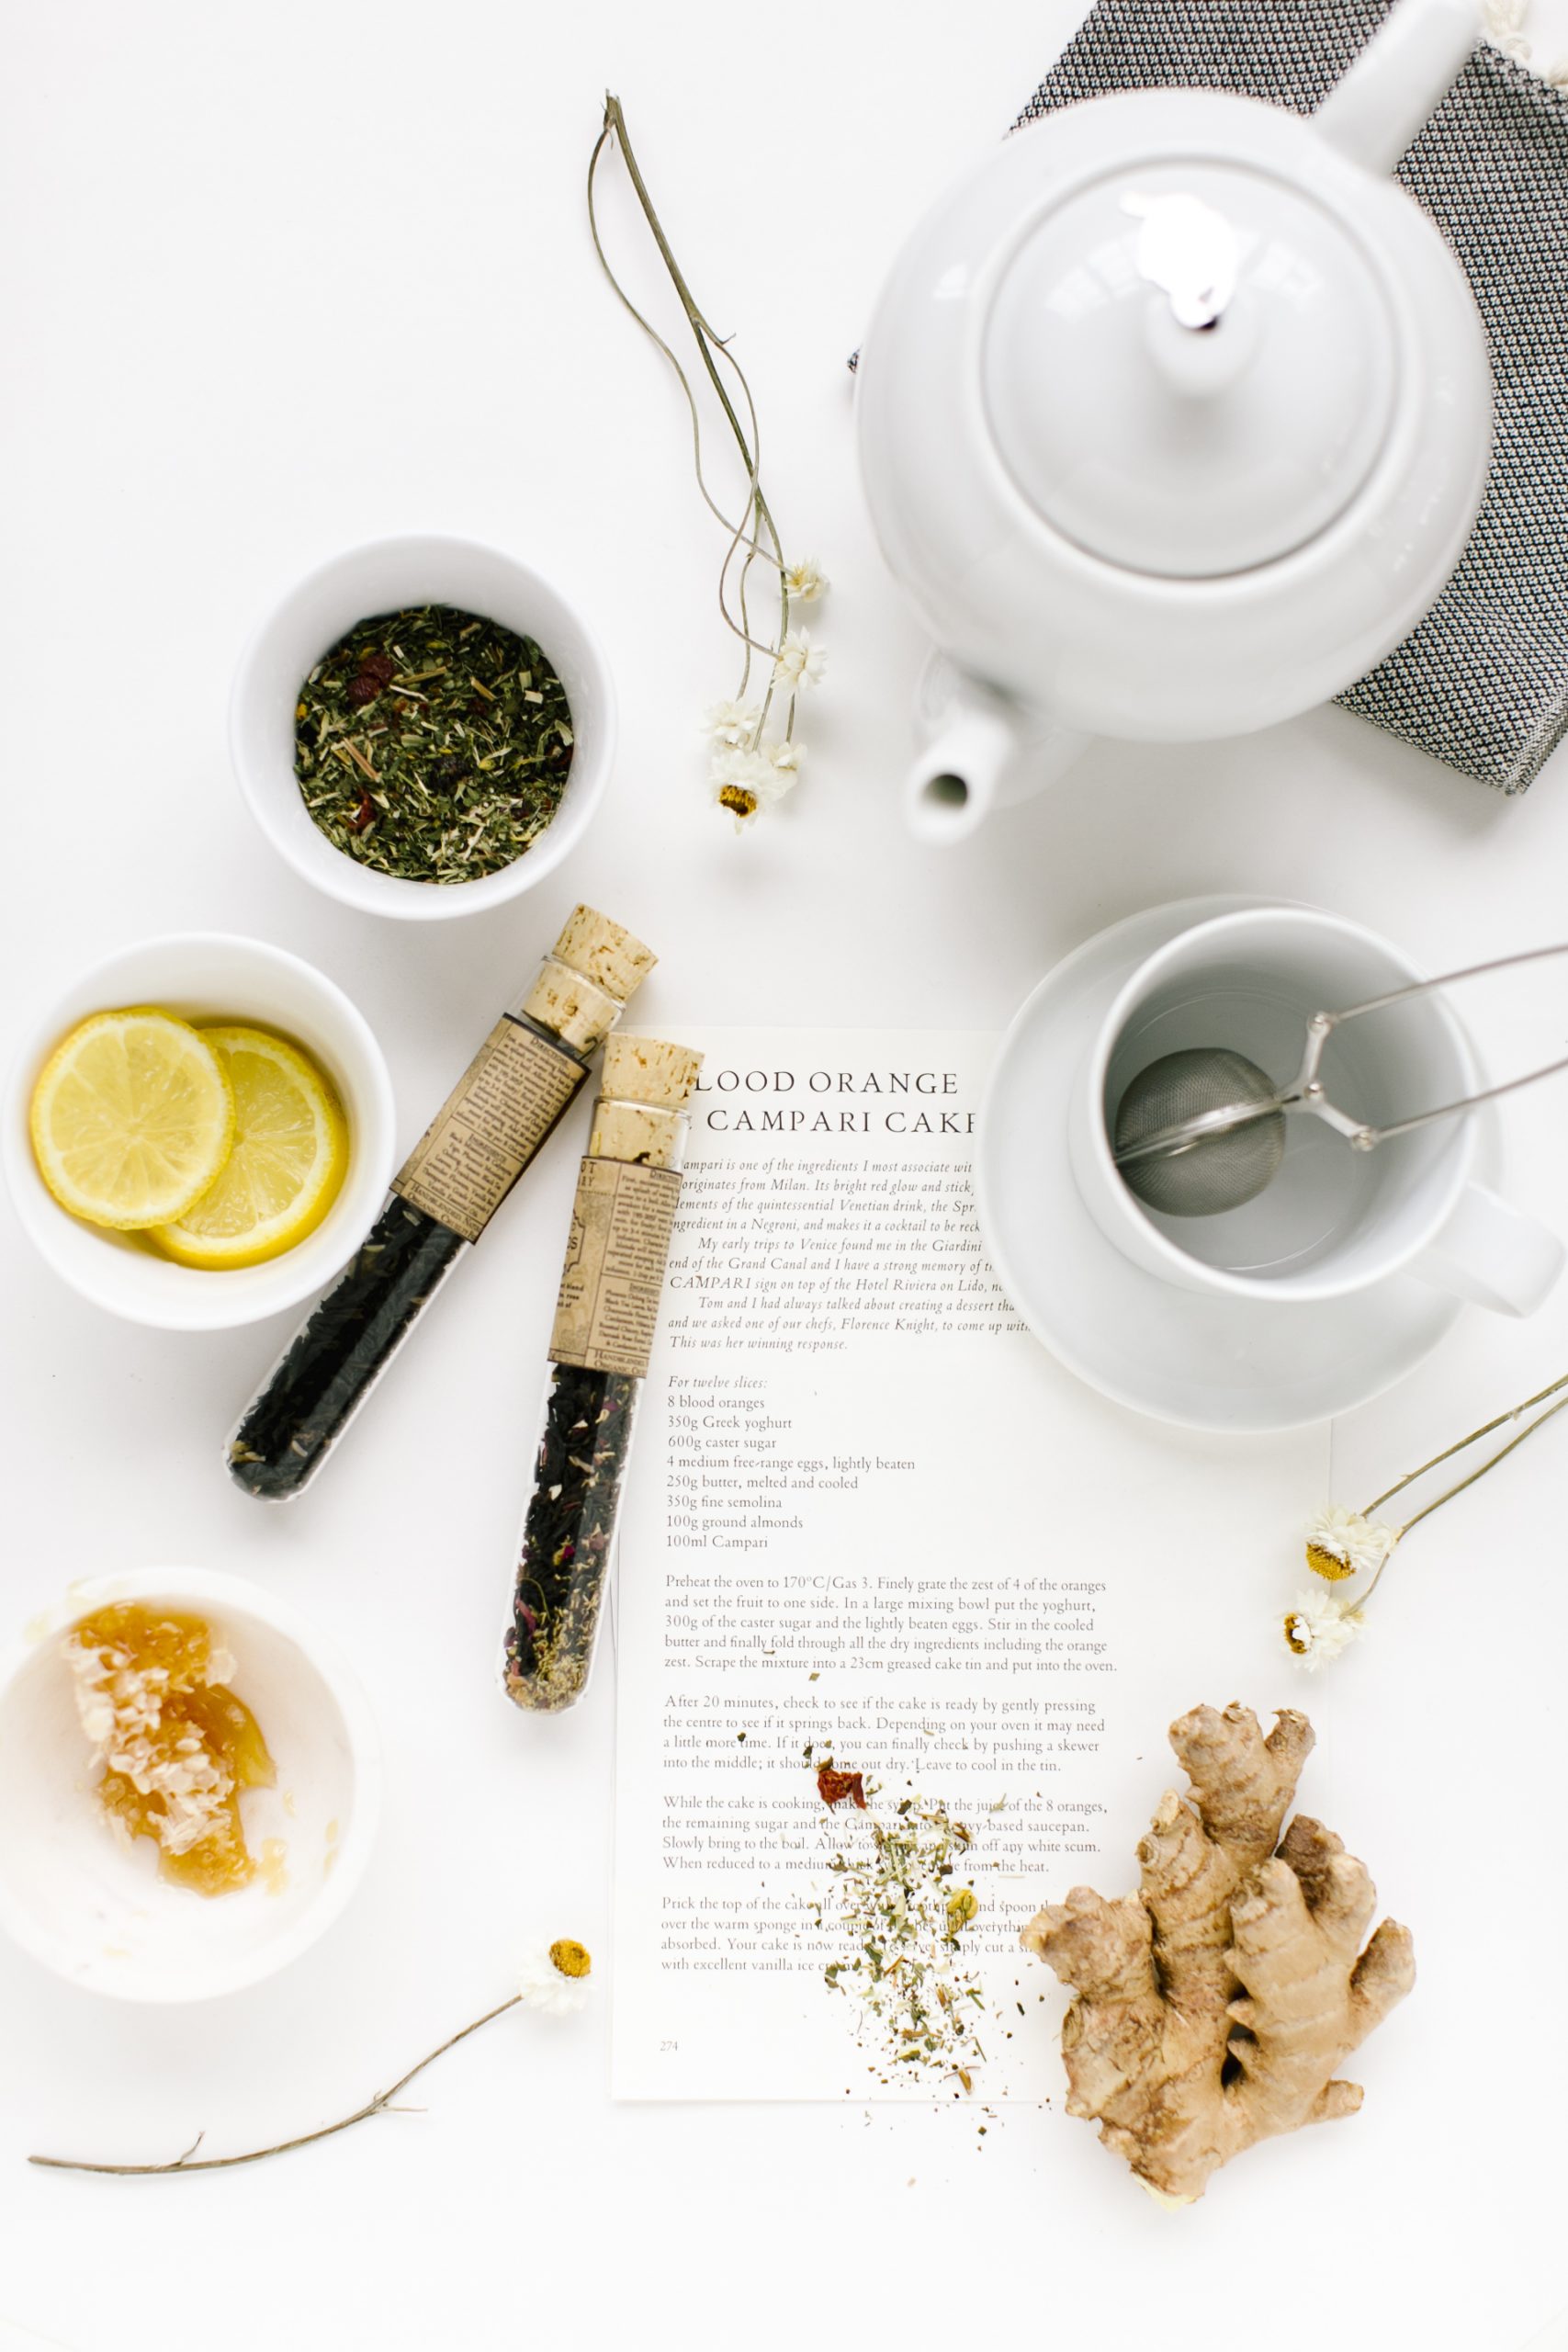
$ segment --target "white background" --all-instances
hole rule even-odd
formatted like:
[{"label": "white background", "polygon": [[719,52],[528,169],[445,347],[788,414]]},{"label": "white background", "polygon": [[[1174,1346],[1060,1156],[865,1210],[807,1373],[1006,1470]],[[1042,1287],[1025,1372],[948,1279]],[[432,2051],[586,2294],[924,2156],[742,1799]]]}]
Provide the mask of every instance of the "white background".
[{"label": "white background", "polygon": [[[1164,898],[1224,888],[1315,898],[1383,927],[1432,968],[1563,932],[1568,771],[1509,806],[1331,710],[1245,744],[1099,752],[1053,797],[948,856],[908,845],[892,807],[919,645],[871,548],[852,475],[846,354],[911,213],[1010,120],[1073,22],[1071,0],[674,6],[275,0],[264,8],[87,0],[13,13],[0,146],[6,182],[4,802],[6,1028],[102,951],[164,929],[233,927],[302,951],[349,988],[388,1046],[409,1140],[577,894],[592,897],[661,949],[642,1018],[998,1026],[1050,962],[1100,924]],[[369,1882],[338,1929],[273,1985],[186,2015],[118,2009],[0,1952],[0,2311],[84,2352],[141,2352],[171,2337],[170,2310],[231,2346],[502,2346],[633,2327],[672,2341],[790,2346],[1031,2332],[1186,2352],[1245,2327],[1273,2346],[1521,2346],[1552,2318],[1562,2058],[1560,1686],[1566,1421],[1411,1542],[1365,1646],[1310,1696],[1323,1742],[1309,1789],[1416,1930],[1423,1984],[1357,2067],[1370,2096],[1359,2120],[1255,2154],[1185,2215],[1160,2214],[1062,2110],[1059,2062],[1041,2010],[1038,2109],[1013,2110],[982,2142],[963,2110],[611,2107],[604,2007],[560,2028],[509,2018],[428,2078],[428,2115],[386,2119],[297,2159],[213,2178],[135,2185],[28,2174],[30,2147],[138,2156],[277,2135],[344,2109],[505,1992],[525,1934],[580,1933],[608,1962],[612,1683],[558,1724],[515,1719],[490,1680],[571,1170],[560,1137],[315,1494],[269,1515],[228,1488],[220,1441],[287,1327],[176,1340],[115,1324],[62,1290],[6,1223],[4,1613],[20,1623],[76,1574],[162,1556],[256,1575],[311,1611],[355,1654],[389,1737],[389,1815]],[[559,885],[489,919],[408,932],[330,906],[275,861],[239,805],[223,749],[224,697],[243,636],[276,593],[340,546],[410,525],[488,537],[553,573],[598,624],[622,690],[624,746],[613,798]],[[764,413],[772,497],[792,547],[818,553],[835,582],[809,779],[777,821],[739,842],[700,804],[694,713],[732,682],[675,400],[594,274],[581,186],[606,84],[618,89],[677,246],[715,321],[736,330]],[[1568,1364],[1568,1294],[1526,1329],[1465,1317],[1437,1361],[1341,1434],[1337,1490],[1349,1501]],[[1509,1115],[1509,1190],[1561,1221],[1568,1093],[1527,1098]],[[1203,1558],[1226,1524],[1222,1469],[1212,1526],[1179,1526],[1147,1571],[1204,1603]],[[1482,1035],[1502,1058],[1517,1048],[1505,1012]]]}]

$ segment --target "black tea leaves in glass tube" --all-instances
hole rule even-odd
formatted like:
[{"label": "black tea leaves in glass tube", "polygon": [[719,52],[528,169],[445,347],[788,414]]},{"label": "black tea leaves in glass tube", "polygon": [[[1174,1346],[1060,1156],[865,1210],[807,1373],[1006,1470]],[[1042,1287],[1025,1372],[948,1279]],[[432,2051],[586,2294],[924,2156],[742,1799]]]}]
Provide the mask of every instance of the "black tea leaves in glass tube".
[{"label": "black tea leaves in glass tube", "polygon": [[581,1165],[550,1350],[550,1370],[533,1489],[525,1515],[502,1671],[507,1694],[525,1711],[557,1713],[575,1703],[588,1685],[637,1403],[649,1365],[678,1195],[685,1103],[700,1070],[702,1057],[681,1046],[646,1038],[615,1037],[608,1044],[588,1154]]},{"label": "black tea leaves in glass tube", "polygon": [[539,1150],[582,1084],[592,1055],[656,959],[640,941],[596,910],[579,905],[527,990],[505,1011],[396,1178],[378,1220],[336,1282],[313,1309],[239,1421],[227,1451],[230,1475],[244,1491],[261,1499],[289,1500],[308,1485],[384,1373],[422,1313]]}]

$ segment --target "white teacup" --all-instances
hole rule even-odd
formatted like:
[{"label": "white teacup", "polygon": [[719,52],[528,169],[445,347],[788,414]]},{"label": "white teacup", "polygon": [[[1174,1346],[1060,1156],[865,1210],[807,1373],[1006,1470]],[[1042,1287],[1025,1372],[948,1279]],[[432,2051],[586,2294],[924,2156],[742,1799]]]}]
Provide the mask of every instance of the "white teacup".
[{"label": "white teacup", "polygon": [[[1280,904],[1222,914],[1182,933],[1143,963],[1123,986],[1097,1031],[1074,1091],[1069,1121],[1070,1157],[1082,1198],[1104,1233],[1127,1258],[1184,1289],[1269,1302],[1320,1301],[1359,1291],[1404,1272],[1505,1314],[1526,1316],[1541,1305],[1562,1271],[1565,1251],[1560,1238],[1471,1178],[1477,1130],[1466,1113],[1359,1152],[1315,1117],[1287,1115],[1285,1158],[1274,1181],[1253,1200],[1216,1216],[1177,1218],[1144,1207],[1114,1165],[1111,1132],[1122,1096],[1135,1075],[1166,1053],[1206,1045],[1234,1048],[1281,1084],[1297,1073],[1312,1013],[1348,1007],[1427,978],[1387,942],[1348,920],[1307,907]],[[1482,1083],[1468,1039],[1438,991],[1335,1031],[1322,1066],[1328,1099],[1359,1119],[1382,1126],[1473,1094]]]}]

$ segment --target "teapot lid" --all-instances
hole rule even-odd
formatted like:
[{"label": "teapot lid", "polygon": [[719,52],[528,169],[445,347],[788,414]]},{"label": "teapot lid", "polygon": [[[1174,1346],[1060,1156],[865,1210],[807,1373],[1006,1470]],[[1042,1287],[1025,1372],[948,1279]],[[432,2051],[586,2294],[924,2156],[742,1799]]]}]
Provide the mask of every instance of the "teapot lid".
[{"label": "teapot lid", "polygon": [[1164,577],[1220,578],[1280,559],[1317,537],[1354,501],[1388,436],[1394,404],[1396,331],[1378,275],[1348,225],[1301,188],[1249,164],[1168,160],[1081,185],[1032,226],[1005,268],[982,330],[982,390],[990,434],[1017,491],[1046,523],[1090,554],[1126,569]]}]

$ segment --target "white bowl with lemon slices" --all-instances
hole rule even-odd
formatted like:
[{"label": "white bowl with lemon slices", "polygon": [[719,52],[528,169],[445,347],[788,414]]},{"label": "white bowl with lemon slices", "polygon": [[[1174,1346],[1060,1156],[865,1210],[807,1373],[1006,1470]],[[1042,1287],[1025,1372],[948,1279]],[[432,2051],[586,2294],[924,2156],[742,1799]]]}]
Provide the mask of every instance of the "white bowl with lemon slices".
[{"label": "white bowl with lemon slices", "polygon": [[215,1329],[241,1326],[290,1306],[324,1285],[362,1238],[381,1205],[394,1165],[394,1101],[386,1062],[366,1021],[338,987],[299,957],[254,939],[201,933],[157,938],[113,956],[82,976],[40,1018],[9,1075],[0,1149],[19,1219],[49,1264],[83,1295],[126,1318],[163,1329]]}]

